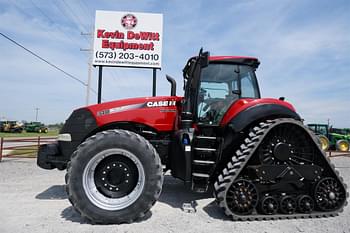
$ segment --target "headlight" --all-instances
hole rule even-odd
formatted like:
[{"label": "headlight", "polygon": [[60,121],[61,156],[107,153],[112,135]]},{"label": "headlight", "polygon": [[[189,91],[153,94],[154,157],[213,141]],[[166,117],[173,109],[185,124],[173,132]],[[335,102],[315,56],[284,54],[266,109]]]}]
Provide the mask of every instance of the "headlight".
[{"label": "headlight", "polygon": [[71,135],[68,133],[63,133],[65,134],[60,134],[58,135],[58,139],[56,140],[61,141],[66,141],[71,142]]}]

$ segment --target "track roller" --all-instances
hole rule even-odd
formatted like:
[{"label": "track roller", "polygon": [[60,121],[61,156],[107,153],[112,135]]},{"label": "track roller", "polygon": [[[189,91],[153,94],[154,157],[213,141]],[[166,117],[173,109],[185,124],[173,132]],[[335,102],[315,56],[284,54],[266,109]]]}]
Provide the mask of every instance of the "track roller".
[{"label": "track roller", "polygon": [[278,209],[278,201],[275,197],[271,196],[266,196],[261,199],[260,208],[261,212],[264,214],[269,215],[276,214]]},{"label": "track roller", "polygon": [[286,214],[293,214],[295,212],[297,205],[295,199],[291,196],[287,195],[282,197],[281,196],[280,203],[280,209],[281,213]]},{"label": "track roller", "polygon": [[300,195],[297,197],[297,201],[298,211],[302,213],[311,213],[313,211],[314,207],[314,202],[312,198],[308,195]]}]

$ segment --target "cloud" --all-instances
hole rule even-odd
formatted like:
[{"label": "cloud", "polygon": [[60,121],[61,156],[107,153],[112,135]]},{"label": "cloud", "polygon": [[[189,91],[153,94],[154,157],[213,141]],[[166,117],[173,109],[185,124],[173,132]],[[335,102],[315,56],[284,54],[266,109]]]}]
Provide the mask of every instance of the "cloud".
[{"label": "cloud", "polygon": [[[95,9],[106,10],[158,12],[164,14],[163,69],[157,72],[158,77],[157,94],[168,95],[170,87],[165,78],[165,74],[169,74],[175,78],[178,84],[177,92],[182,95],[182,69],[188,58],[197,54],[200,47],[210,50],[213,55],[246,55],[258,57],[262,62],[257,72],[263,96],[268,97],[286,96],[306,121],[326,121],[329,117],[337,127],[349,126],[347,100],[350,99],[348,76],[350,69],[350,32],[348,28],[350,6],[340,1],[320,1],[316,4],[312,1],[222,1],[218,4],[210,1],[156,1],[118,2],[102,1],[96,2],[64,1],[70,5],[71,10],[62,2],[51,2],[32,0],[51,17],[52,22],[45,17],[28,1],[16,1],[16,5],[4,1],[0,3],[0,29],[56,64],[85,81],[87,80],[87,55],[79,51],[79,47],[88,48],[88,42],[80,34],[83,28],[90,29],[93,23],[92,15]],[[35,105],[41,107],[42,120],[48,122],[63,121],[72,109],[85,104],[85,88],[71,80],[22,51],[1,38],[0,47],[2,54],[0,70],[12,70],[0,76],[1,84],[9,87],[0,93],[0,99],[12,102],[8,104],[1,102],[1,114],[17,119],[24,119],[33,115]],[[104,76],[103,97],[108,100],[137,96],[147,96],[151,95],[152,79],[152,71],[121,68],[104,68]],[[97,69],[93,68],[92,86],[96,89],[97,79]],[[92,94],[90,100],[95,102],[96,96]],[[21,94],[13,95],[20,88]],[[76,11],[76,17],[70,12]]]}]

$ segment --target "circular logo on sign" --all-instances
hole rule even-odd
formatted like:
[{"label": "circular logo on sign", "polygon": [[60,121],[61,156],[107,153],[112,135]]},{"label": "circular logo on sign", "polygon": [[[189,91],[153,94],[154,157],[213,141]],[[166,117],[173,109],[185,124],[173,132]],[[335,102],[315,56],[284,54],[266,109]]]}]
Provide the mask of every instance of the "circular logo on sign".
[{"label": "circular logo on sign", "polygon": [[121,22],[122,26],[126,29],[131,29],[135,28],[135,27],[137,24],[137,19],[134,15],[130,14],[128,14],[126,15],[121,18]]}]

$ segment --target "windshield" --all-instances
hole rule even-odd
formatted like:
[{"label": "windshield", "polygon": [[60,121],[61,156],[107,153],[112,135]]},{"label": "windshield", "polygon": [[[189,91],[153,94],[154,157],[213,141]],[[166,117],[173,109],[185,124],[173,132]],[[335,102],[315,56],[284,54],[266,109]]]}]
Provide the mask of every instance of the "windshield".
[{"label": "windshield", "polygon": [[197,115],[200,122],[211,124],[219,124],[223,116],[231,105],[234,102],[240,98],[260,98],[253,67],[244,65],[228,64],[210,64],[209,66],[202,69],[197,102],[198,104]]}]

